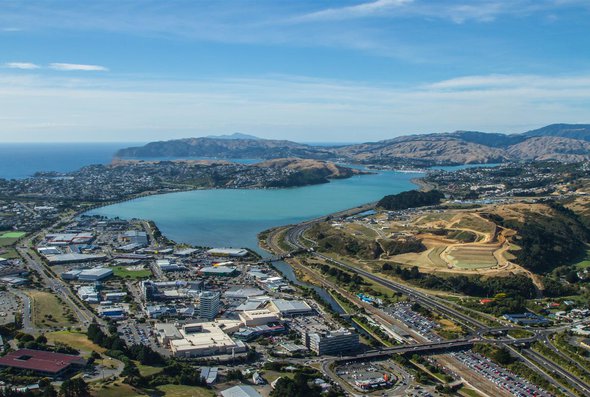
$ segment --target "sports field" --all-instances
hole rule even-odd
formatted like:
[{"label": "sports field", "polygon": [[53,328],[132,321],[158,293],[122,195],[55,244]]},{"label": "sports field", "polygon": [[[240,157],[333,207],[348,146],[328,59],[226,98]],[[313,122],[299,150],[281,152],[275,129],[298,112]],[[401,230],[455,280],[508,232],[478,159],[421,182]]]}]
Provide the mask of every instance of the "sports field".
[{"label": "sports field", "polygon": [[17,239],[22,237],[26,235],[26,233],[24,232],[6,232],[1,235],[0,234],[0,239]]}]

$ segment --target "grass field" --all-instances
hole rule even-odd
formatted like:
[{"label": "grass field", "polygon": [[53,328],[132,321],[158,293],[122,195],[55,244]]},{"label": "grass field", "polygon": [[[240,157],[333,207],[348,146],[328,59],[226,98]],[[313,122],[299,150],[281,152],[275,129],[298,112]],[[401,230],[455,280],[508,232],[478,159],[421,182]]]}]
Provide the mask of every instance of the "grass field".
[{"label": "grass field", "polygon": [[145,365],[140,364],[138,361],[134,361],[134,362],[139,370],[141,375],[145,377],[153,375],[159,373],[163,370],[163,367],[157,367]]},{"label": "grass field", "polygon": [[58,300],[56,296],[50,293],[41,291],[31,291],[28,293],[31,298],[32,304],[32,312],[33,322],[38,328],[55,327],[65,327],[73,325],[66,317],[67,314],[64,310],[64,305]]},{"label": "grass field", "polygon": [[208,389],[200,387],[177,385],[171,385],[158,386],[157,390],[163,392],[165,396],[170,397],[211,397],[216,396],[214,392]]},{"label": "grass field", "polygon": [[87,338],[86,334],[80,332],[70,331],[57,331],[55,332],[46,333],[45,335],[50,343],[54,343],[59,342],[73,347],[83,352],[90,352],[95,351],[99,353],[103,353],[106,349],[103,348],[95,344]]},{"label": "grass field", "polygon": [[148,394],[140,393],[131,386],[120,382],[115,382],[117,383],[107,385],[103,385],[96,387],[96,389],[92,391],[92,396],[97,397],[120,397],[118,396],[133,397],[144,396]]},{"label": "grass field", "polygon": [[291,372],[279,372],[275,371],[265,370],[262,375],[267,381],[267,382],[271,383],[280,377],[293,378],[295,373]]},{"label": "grass field", "polygon": [[14,248],[3,248],[1,249],[0,250],[0,257],[7,259],[15,259],[19,258],[19,256],[17,252]]},{"label": "grass field", "polygon": [[575,266],[580,269],[590,268],[590,251],[589,249],[586,253],[585,257],[582,261],[578,262]]},{"label": "grass field", "polygon": [[26,233],[24,232],[6,232],[1,235],[0,234],[0,239],[18,239],[26,235]]},{"label": "grass field", "polygon": [[114,276],[122,278],[146,278],[152,276],[152,273],[150,269],[133,270],[129,270],[129,269],[123,266],[114,266],[110,268],[114,271],[113,272]]}]

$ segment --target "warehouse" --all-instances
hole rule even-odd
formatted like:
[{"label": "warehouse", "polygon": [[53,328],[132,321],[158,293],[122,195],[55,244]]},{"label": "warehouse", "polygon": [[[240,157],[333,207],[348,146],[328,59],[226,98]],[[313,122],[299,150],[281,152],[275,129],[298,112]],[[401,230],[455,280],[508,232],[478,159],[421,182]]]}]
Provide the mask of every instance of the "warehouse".
[{"label": "warehouse", "polygon": [[78,281],[86,281],[93,282],[102,280],[107,278],[113,275],[113,271],[111,269],[100,267],[96,267],[98,268],[86,269],[81,271],[78,276]]},{"label": "warehouse", "polygon": [[238,385],[222,391],[221,392],[221,396],[224,397],[262,397],[252,386],[246,385]]},{"label": "warehouse", "polygon": [[94,254],[65,253],[67,254],[44,254],[46,259],[50,265],[72,263],[77,263],[97,261],[102,261],[106,259],[106,256],[102,254],[92,255]]},{"label": "warehouse", "polygon": [[250,253],[245,249],[222,248],[215,248],[207,251],[207,253],[213,256],[217,256],[238,257],[244,257],[248,255]]},{"label": "warehouse", "polygon": [[138,246],[143,247],[148,245],[148,237],[145,231],[130,230],[125,232],[120,238],[121,241],[129,244],[133,244]]},{"label": "warehouse", "polygon": [[45,238],[48,245],[60,245],[83,244],[87,244],[91,242],[94,238],[93,234],[89,233],[60,233],[58,234],[47,234]]},{"label": "warehouse", "polygon": [[80,298],[82,300],[89,303],[98,303],[100,300],[99,294],[95,287],[93,286],[82,286],[78,289],[77,294]]},{"label": "warehouse", "polygon": [[279,299],[272,299],[268,308],[272,311],[279,314],[283,317],[291,317],[301,315],[309,315],[314,313],[313,309],[304,301],[291,300]]},{"label": "warehouse", "polygon": [[237,275],[237,270],[235,267],[217,266],[208,266],[210,267],[205,267],[201,269],[201,273],[203,276],[220,277],[232,277]]}]

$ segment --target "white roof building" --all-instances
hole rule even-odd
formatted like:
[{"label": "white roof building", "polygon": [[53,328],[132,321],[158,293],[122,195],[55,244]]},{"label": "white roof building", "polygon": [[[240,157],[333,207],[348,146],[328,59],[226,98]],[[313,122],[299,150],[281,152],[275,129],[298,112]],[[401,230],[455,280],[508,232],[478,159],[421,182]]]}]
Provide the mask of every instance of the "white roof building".
[{"label": "white roof building", "polygon": [[217,256],[241,257],[244,257],[248,255],[248,251],[245,249],[223,248],[214,248],[207,251],[210,255]]},{"label": "white roof building", "polygon": [[240,318],[244,324],[249,327],[253,327],[267,324],[273,322],[277,322],[279,319],[277,314],[270,311],[271,310],[263,309],[261,310],[256,310],[244,311],[239,314]]},{"label": "white roof building", "polygon": [[278,313],[282,316],[286,317],[290,317],[298,315],[305,315],[313,313],[313,309],[306,302],[297,300],[274,299],[270,301],[269,309],[273,312]]},{"label": "white roof building", "polygon": [[220,320],[220,321],[186,324],[177,330],[181,337],[179,338],[170,339],[169,344],[173,356],[186,358],[219,355],[224,355],[246,351],[246,346],[243,342],[238,340],[234,341],[227,333],[238,331],[241,321],[229,320]]},{"label": "white roof building", "polygon": [[109,277],[113,275],[113,271],[111,269],[100,267],[96,267],[98,268],[85,269],[80,272],[78,276],[78,281],[99,281]]},{"label": "white roof building", "polygon": [[252,386],[246,385],[238,385],[222,391],[221,392],[222,397],[262,397]]}]

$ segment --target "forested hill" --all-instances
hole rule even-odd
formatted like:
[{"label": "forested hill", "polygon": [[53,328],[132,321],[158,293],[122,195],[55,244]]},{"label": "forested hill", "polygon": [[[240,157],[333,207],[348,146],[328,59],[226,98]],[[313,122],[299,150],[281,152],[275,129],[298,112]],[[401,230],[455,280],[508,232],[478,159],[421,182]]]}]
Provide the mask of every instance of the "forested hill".
[{"label": "forested hill", "polygon": [[228,159],[267,159],[297,157],[301,158],[322,159],[333,157],[332,153],[325,149],[284,140],[251,139],[247,139],[242,136],[237,138],[225,137],[215,137],[193,138],[166,141],[152,142],[140,147],[132,147],[119,150],[114,156],[118,158],[150,158],[173,157],[197,157]]},{"label": "forested hill", "polygon": [[444,197],[444,195],[439,191],[435,190],[431,190],[427,192],[423,192],[415,190],[411,190],[397,194],[385,196],[377,203],[377,207],[387,210],[400,210],[417,207],[421,207],[439,204]]}]

